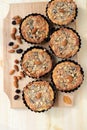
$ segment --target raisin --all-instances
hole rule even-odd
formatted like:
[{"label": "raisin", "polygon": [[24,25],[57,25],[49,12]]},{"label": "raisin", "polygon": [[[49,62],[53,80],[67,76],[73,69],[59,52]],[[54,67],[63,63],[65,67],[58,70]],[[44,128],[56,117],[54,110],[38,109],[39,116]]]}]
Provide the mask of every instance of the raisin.
[{"label": "raisin", "polygon": [[19,93],[22,91],[20,89],[15,89],[17,90],[14,92]]},{"label": "raisin", "polygon": [[16,52],[18,53],[22,53],[23,51],[23,49],[17,49]]},{"label": "raisin", "polygon": [[19,99],[20,96],[19,95],[15,95],[14,97],[14,101],[15,100]]},{"label": "raisin", "polygon": [[8,42],[10,43],[7,45],[12,46],[14,45],[14,42]]},{"label": "raisin", "polygon": [[12,22],[13,25],[16,25],[16,21],[14,19]]}]

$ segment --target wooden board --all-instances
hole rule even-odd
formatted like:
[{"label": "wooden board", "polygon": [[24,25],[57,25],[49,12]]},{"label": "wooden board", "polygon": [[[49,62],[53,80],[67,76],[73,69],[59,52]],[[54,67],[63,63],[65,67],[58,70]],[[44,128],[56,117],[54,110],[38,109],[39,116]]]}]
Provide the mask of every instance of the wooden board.
[{"label": "wooden board", "polygon": [[[27,15],[31,13],[40,13],[45,15],[46,2],[40,2],[38,3],[26,3],[14,4],[10,4],[9,12],[7,16],[4,20],[4,27],[3,31],[4,39],[3,38],[4,42],[3,44],[4,52],[4,90],[5,92],[8,96],[10,101],[11,107],[12,108],[25,108],[24,103],[23,105],[21,94],[20,95],[20,99],[15,101],[13,98],[15,94],[15,90],[16,90],[13,85],[13,76],[11,76],[9,75],[9,71],[13,68],[14,64],[14,60],[17,59],[21,60],[20,59],[21,55],[14,53],[16,54],[12,54],[8,53],[8,51],[11,47],[8,46],[8,43],[13,40],[11,39],[10,34],[10,33],[13,26],[11,23],[12,18],[17,15],[21,15],[19,16],[24,17]],[[59,92],[57,97],[55,105],[56,107],[65,106],[73,106],[74,98],[74,93],[63,93]],[[28,77],[27,78],[22,80],[22,81],[19,82],[19,88],[22,90],[24,86],[26,86],[27,83],[31,81],[32,81],[32,79]],[[64,95],[68,95],[71,99],[72,100],[72,104],[67,104],[63,102],[63,97]],[[30,45],[26,43],[22,44],[24,45],[20,45],[20,48],[24,48],[22,49],[26,50],[26,48],[30,47]],[[75,28],[76,28],[76,22],[75,22],[68,26]],[[77,56],[75,56],[74,59],[77,60]],[[14,74],[15,75],[17,75],[18,72]],[[18,28],[17,24],[16,27]],[[45,44],[44,46],[46,46]],[[19,67],[20,69],[20,66]]]}]

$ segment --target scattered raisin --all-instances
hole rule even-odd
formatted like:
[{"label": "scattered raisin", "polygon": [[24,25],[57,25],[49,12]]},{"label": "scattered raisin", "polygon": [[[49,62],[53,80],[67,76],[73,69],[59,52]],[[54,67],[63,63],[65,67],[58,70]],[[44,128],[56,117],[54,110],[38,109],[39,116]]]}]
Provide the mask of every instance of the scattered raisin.
[{"label": "scattered raisin", "polygon": [[14,101],[15,100],[19,99],[20,96],[19,95],[15,95],[14,97]]},{"label": "scattered raisin", "polygon": [[14,19],[12,22],[13,25],[16,25],[16,21]]},{"label": "scattered raisin", "polygon": [[18,53],[22,53],[23,51],[23,49],[17,49],[16,52]]},{"label": "scattered raisin", "polygon": [[10,43],[7,45],[12,46],[14,45],[14,42],[8,42]]},{"label": "scattered raisin", "polygon": [[19,94],[21,91],[20,89],[16,89],[16,91],[15,92]]}]

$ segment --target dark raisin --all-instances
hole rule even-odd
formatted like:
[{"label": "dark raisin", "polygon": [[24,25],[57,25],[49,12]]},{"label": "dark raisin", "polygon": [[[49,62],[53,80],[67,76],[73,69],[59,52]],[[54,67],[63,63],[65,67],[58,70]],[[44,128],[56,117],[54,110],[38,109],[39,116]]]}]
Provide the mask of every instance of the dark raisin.
[{"label": "dark raisin", "polygon": [[12,22],[13,25],[16,25],[16,21],[14,19]]},{"label": "dark raisin", "polygon": [[18,53],[22,53],[23,51],[23,49],[17,49],[16,52]]},{"label": "dark raisin", "polygon": [[14,97],[14,101],[15,100],[19,99],[20,96],[19,95],[15,95]]},{"label": "dark raisin", "polygon": [[14,42],[8,42],[10,43],[7,45],[12,46],[14,45]]},{"label": "dark raisin", "polygon": [[20,89],[15,89],[17,90],[14,92],[19,93],[22,91]]}]

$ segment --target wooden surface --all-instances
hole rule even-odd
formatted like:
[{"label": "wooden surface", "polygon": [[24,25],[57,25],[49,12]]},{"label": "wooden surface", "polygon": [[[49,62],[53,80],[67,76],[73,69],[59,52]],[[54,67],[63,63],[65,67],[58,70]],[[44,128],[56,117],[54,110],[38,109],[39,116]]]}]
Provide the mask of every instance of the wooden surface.
[{"label": "wooden surface", "polygon": [[[82,85],[74,94],[74,103],[73,107],[54,107],[48,111],[44,113],[35,113],[28,110],[23,109],[11,109],[9,100],[6,94],[4,93],[3,88],[4,86],[3,81],[3,57],[3,47],[2,47],[4,43],[6,45],[8,42],[7,40],[5,43],[3,41],[5,37],[4,35],[3,37],[3,26],[4,28],[7,26],[4,27],[3,24],[4,19],[6,16],[10,6],[9,3],[13,3],[12,5],[17,2],[25,4],[23,3],[27,2],[29,5],[30,0],[0,0],[0,43],[0,130],[87,130],[87,120],[86,122],[87,116],[87,0],[75,0],[78,6],[79,10],[78,16],[77,19],[77,24],[76,28],[80,35],[82,40],[82,44],[80,52],[78,54],[79,62],[83,68],[85,73],[85,79]],[[32,0],[33,2],[40,2],[43,0]],[[49,0],[45,0],[46,3]],[[7,62],[4,63],[5,65]]]},{"label": "wooden surface", "polygon": [[[14,41],[11,38],[10,34],[12,29],[14,26],[14,25],[11,24],[12,18],[17,15],[21,15],[19,16],[24,17],[27,15],[31,13],[40,13],[45,15],[45,10],[47,3],[45,2],[39,2],[37,3],[30,3],[26,4],[28,3],[20,4],[11,4],[10,7],[8,14],[4,20],[4,32],[3,30],[4,34],[3,35],[5,36],[4,41],[3,48],[4,46],[4,90],[5,92],[8,96],[10,101],[11,107],[12,108],[25,108],[25,107],[22,100],[22,96],[21,95],[23,94],[20,94],[20,99],[16,100],[16,101],[14,100],[15,90],[16,90],[13,84],[13,76],[18,75],[18,73],[15,73],[15,74],[11,76],[12,75],[9,75],[10,70],[12,70],[14,65],[14,61],[15,59],[19,59],[20,61],[21,53],[20,55],[16,53],[10,54],[12,53],[8,53],[8,49],[9,50],[12,48],[8,46],[8,44],[10,41]],[[66,93],[68,94],[59,92],[58,93],[55,105],[56,107],[65,106],[73,106],[74,99],[74,95],[73,91],[72,93]],[[24,88],[28,82],[32,81],[32,79],[28,77],[24,79],[21,81],[20,79],[19,85],[19,89],[23,90],[23,86]],[[63,97],[64,96],[66,95],[69,96],[71,98],[72,102],[71,104],[68,104],[64,102]],[[30,45],[26,43],[23,43],[23,45],[20,45],[20,48],[23,48],[25,51],[29,46],[30,48]],[[76,23],[74,22],[69,25],[69,26],[74,28],[76,27]],[[19,26],[17,25],[15,26],[18,30],[19,32]],[[48,48],[48,44],[43,45]],[[75,55],[74,59],[77,60],[76,56]],[[19,65],[20,70],[21,72],[21,69]],[[16,42],[15,40],[14,42]],[[57,60],[59,60],[58,58]]]}]

